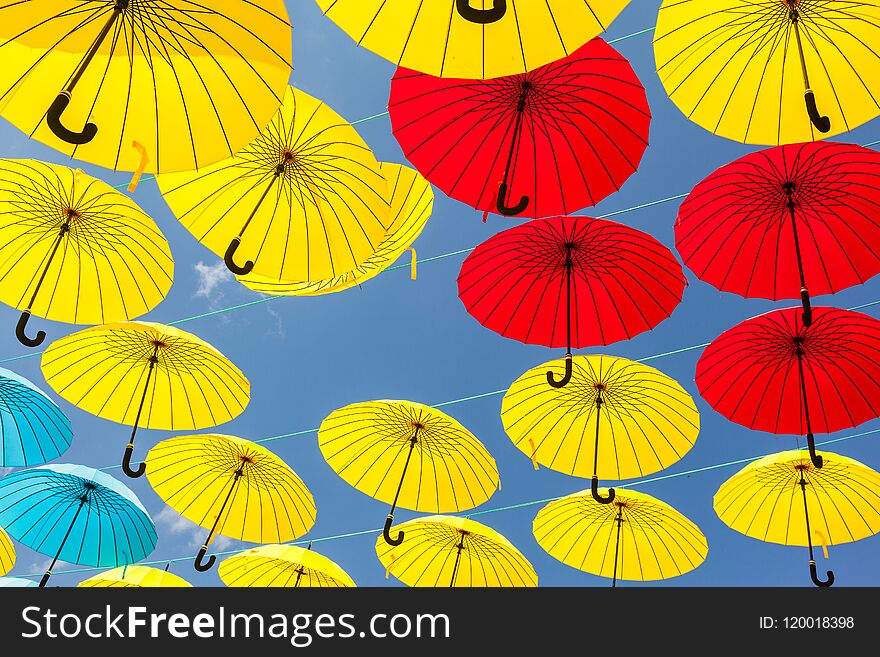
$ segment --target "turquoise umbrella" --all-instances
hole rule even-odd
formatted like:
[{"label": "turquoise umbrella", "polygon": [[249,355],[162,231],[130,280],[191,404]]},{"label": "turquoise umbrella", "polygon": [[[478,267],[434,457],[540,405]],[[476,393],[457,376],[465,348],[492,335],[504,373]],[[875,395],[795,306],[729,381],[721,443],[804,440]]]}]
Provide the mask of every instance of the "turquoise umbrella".
[{"label": "turquoise umbrella", "polygon": [[27,579],[14,577],[0,577],[0,588],[27,587],[37,587],[38,585],[35,581]]},{"label": "turquoise umbrella", "polygon": [[43,466],[11,473],[0,479],[0,524],[17,542],[54,559],[39,584],[45,587],[57,560],[94,567],[117,567],[137,562],[152,553],[157,541],[156,526],[133,492],[123,484],[105,473],[80,465],[59,464]]},{"label": "turquoise umbrella", "polygon": [[30,381],[7,369],[0,368],[0,467],[34,466],[47,462],[59,456],[69,448],[72,440],[72,434],[70,422],[53,401]]}]

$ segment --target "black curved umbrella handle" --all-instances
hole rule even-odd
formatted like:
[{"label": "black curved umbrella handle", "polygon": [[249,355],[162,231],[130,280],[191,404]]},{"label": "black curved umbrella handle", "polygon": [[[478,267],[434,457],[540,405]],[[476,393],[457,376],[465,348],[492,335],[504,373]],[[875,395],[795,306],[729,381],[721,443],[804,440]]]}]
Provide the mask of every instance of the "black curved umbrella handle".
[{"label": "black curved umbrella handle", "polygon": [[200,572],[206,572],[211,569],[216,561],[216,555],[210,555],[205,563],[203,560],[207,552],[208,547],[207,545],[203,545],[196,557],[194,564],[195,569]]},{"label": "black curved umbrella handle", "polygon": [[505,216],[514,216],[524,212],[530,203],[530,199],[526,196],[522,196],[520,202],[514,206],[507,206],[504,199],[506,198],[508,190],[508,183],[502,182],[499,187],[496,206],[499,213]]},{"label": "black curved umbrella handle", "polygon": [[134,445],[129,443],[126,449],[122,462],[122,468],[125,474],[131,478],[138,478],[144,475],[146,468],[146,464],[142,462],[139,465],[137,469],[132,469],[131,465],[131,461]]},{"label": "black curved umbrella handle", "polygon": [[61,122],[61,117],[64,112],[70,103],[71,97],[70,93],[66,91],[62,91],[58,95],[47,112],[46,117],[47,124],[54,134],[62,140],[68,143],[76,145],[83,145],[93,140],[97,133],[98,129],[94,123],[87,122],[81,132],[74,132],[65,127]]},{"label": "black curved umbrella handle", "polygon": [[827,580],[823,581],[818,578],[817,567],[815,561],[810,561],[809,565],[811,578],[816,587],[825,588],[832,586],[835,580],[834,575],[832,571],[826,571]]},{"label": "black curved umbrella handle", "polygon": [[234,256],[241,242],[240,237],[237,237],[232,240],[225,253],[224,260],[227,267],[231,272],[237,275],[247,275],[253,270],[254,262],[252,261],[247,261],[243,267],[238,266],[234,261]]},{"label": "black curved umbrella handle", "polygon": [[390,529],[393,522],[393,516],[389,515],[386,519],[383,531],[383,536],[386,542],[391,545],[394,546],[400,545],[404,539],[404,531],[399,531],[396,538],[392,538],[390,535]]},{"label": "black curved umbrella handle", "polygon": [[823,457],[816,453],[815,446],[814,437],[812,433],[808,433],[806,437],[807,437],[808,447],[810,458],[815,468],[820,469],[823,467]]},{"label": "black curved umbrella handle", "polygon": [[46,333],[40,329],[34,338],[28,337],[25,333],[26,326],[31,316],[31,311],[24,311],[18,321],[15,333],[17,338],[24,346],[35,347],[43,343],[46,337]]},{"label": "black curved umbrella handle", "polygon": [[470,6],[469,0],[456,0],[456,7],[460,15],[467,21],[478,24],[490,24],[499,21],[506,15],[507,9],[507,0],[495,0],[493,7],[489,9],[478,10]]},{"label": "black curved umbrella handle", "polygon": [[555,388],[561,388],[567,385],[571,380],[573,372],[573,364],[571,356],[567,356],[565,362],[565,372],[563,377],[557,381],[553,372],[548,371],[546,374],[548,384]]},{"label": "black curved umbrella handle", "polygon": [[594,500],[602,504],[610,504],[616,497],[615,489],[611,488],[608,489],[608,497],[602,497],[598,491],[598,477],[594,476],[591,483],[591,492]]},{"label": "black curved umbrella handle", "polygon": [[808,89],[805,93],[805,102],[810,120],[817,130],[823,133],[829,132],[831,126],[829,118],[820,114],[815,98],[814,92]]},{"label": "black curved umbrella handle", "polygon": [[801,288],[801,295],[803,310],[802,318],[804,327],[809,327],[812,323],[812,311],[809,293],[806,288]]}]

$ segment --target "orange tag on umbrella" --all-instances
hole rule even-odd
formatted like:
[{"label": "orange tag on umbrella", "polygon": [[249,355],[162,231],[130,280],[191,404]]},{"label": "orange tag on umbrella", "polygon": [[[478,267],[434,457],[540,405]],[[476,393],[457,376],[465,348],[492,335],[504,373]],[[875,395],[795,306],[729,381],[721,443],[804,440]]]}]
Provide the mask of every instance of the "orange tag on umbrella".
[{"label": "orange tag on umbrella", "polygon": [[824,535],[820,530],[816,529],[814,533],[819,540],[823,550],[824,557],[827,559],[829,558],[829,554],[827,544],[827,540]]},{"label": "orange tag on umbrella", "polygon": [[417,280],[417,253],[415,247],[411,247],[406,249],[412,253],[411,260],[411,280]]},{"label": "orange tag on umbrella", "polygon": [[536,458],[536,447],[532,438],[529,439],[529,444],[531,448],[531,453],[530,457],[532,461],[535,470],[539,470],[539,465]]},{"label": "orange tag on umbrella", "polygon": [[[388,579],[389,578],[390,570],[390,564],[387,568],[386,566],[385,574],[385,578]],[[395,560],[395,556],[393,553],[389,555],[392,563],[392,565]]]},{"label": "orange tag on umbrella", "polygon": [[133,141],[131,146],[139,152],[141,157],[139,165],[137,169],[134,173],[130,182],[127,188],[129,192],[134,192],[139,182],[141,177],[149,162],[149,158],[145,146],[137,141]]}]

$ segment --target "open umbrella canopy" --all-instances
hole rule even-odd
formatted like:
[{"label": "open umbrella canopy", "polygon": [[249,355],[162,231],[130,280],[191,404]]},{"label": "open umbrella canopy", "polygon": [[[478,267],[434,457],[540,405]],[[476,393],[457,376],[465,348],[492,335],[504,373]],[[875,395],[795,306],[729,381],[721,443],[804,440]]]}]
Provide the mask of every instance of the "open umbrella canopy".
[{"label": "open umbrella canopy", "polygon": [[647,146],[651,117],[645,91],[628,61],[603,40],[597,37],[567,57],[525,73],[486,80],[444,79],[400,68],[392,79],[389,109],[393,131],[408,160],[432,183],[451,197],[480,210],[509,216],[542,217],[567,214],[595,204],[617,190],[636,171]]},{"label": "open umbrella canopy", "polygon": [[28,579],[12,577],[0,577],[0,588],[15,588],[36,587],[38,586],[37,582]]},{"label": "open umbrella canopy", "polygon": [[[811,454],[814,450],[814,433],[827,433],[856,426],[880,415],[880,321],[863,313],[817,306],[812,310],[813,320],[809,327],[804,327],[801,309],[793,308],[772,311],[744,321],[718,336],[705,350],[697,363],[695,381],[702,397],[717,411],[732,421],[752,429],[779,434],[806,435]],[[816,468],[821,467],[821,458],[815,457]]]},{"label": "open umbrella canopy", "polygon": [[222,581],[229,587],[268,587],[323,588],[355,587],[355,583],[347,573],[337,564],[323,555],[301,547],[290,545],[272,544],[249,549],[224,560],[218,568],[218,573]]},{"label": "open umbrella canopy", "polygon": [[355,269],[376,252],[390,225],[389,188],[373,153],[352,126],[323,102],[293,87],[288,87],[282,104],[265,131],[233,156],[198,170],[157,176],[158,185],[166,202],[185,228],[210,250],[224,258],[228,268],[238,275],[253,273],[281,281],[321,281],[345,274]]},{"label": "open umbrella canopy", "polygon": [[617,580],[654,581],[678,576],[697,568],[706,559],[708,548],[706,537],[692,521],[664,502],[644,493],[618,488],[613,504],[606,505],[596,502],[589,491],[578,492],[551,502],[540,510],[533,523],[533,533],[539,545],[553,557],[570,566],[595,575],[612,578],[614,587]]},{"label": "open umbrella canopy", "polygon": [[0,525],[18,542],[40,553],[54,558],[42,580],[41,587],[47,583],[57,560],[93,567],[113,567],[134,563],[148,556],[154,550],[157,540],[156,529],[148,513],[131,490],[106,473],[79,465],[57,464],[16,471],[0,478]]},{"label": "open umbrella canopy", "polygon": [[77,587],[110,588],[174,588],[191,587],[192,585],[178,576],[160,569],[146,566],[133,565],[125,566],[100,573],[77,584]]},{"label": "open umbrella canopy", "polygon": [[549,0],[538,2],[531,0],[435,0],[429,3],[421,0],[316,0],[322,11],[360,45],[399,65],[437,76],[483,79],[525,72],[566,56],[606,29],[630,0]]},{"label": "open umbrella canopy", "polygon": [[52,320],[78,324],[93,324],[131,319],[149,311],[164,299],[172,284],[173,260],[168,243],[152,219],[129,198],[102,181],[70,168],[33,160],[0,159],[0,301],[23,311],[16,330],[17,339],[29,347],[43,343],[46,334],[40,330],[34,338],[25,334],[26,323],[32,314]]},{"label": "open umbrella canopy", "polygon": [[312,495],[298,475],[281,459],[261,445],[238,437],[214,434],[182,436],[164,440],[150,450],[146,459],[147,477],[155,492],[172,508],[189,520],[209,530],[209,534],[195,561],[196,570],[203,571],[210,569],[216,560],[215,555],[203,562],[209,546],[218,534],[241,540],[261,543],[291,541],[308,532],[315,522],[317,512]]},{"label": "open umbrella canopy", "polygon": [[195,169],[232,155],[249,142],[265,127],[280,104],[291,70],[291,27],[283,0],[264,0],[258,4],[244,0],[165,0],[151,3],[140,0],[1,0],[0,5],[0,59],[6,63],[0,72],[0,114],[25,133],[73,157],[116,170],[173,171]]},{"label": "open umbrella canopy", "polygon": [[770,455],[750,463],[721,485],[714,497],[714,508],[720,519],[733,529],[747,536],[766,542],[808,547],[812,580],[819,586],[830,586],[835,579],[830,571],[825,581],[818,579],[813,546],[819,544],[824,547],[856,541],[880,533],[880,473],[851,458],[822,451],[823,467],[817,469],[806,451],[792,450]]},{"label": "open umbrella canopy", "polygon": [[850,130],[880,115],[880,54],[874,45],[880,41],[880,5],[874,2],[790,0],[665,0],[659,9],[654,41],[655,58],[659,76],[671,99],[688,118],[714,133],[743,143],[773,145],[811,141]]},{"label": "open umbrella canopy", "polygon": [[76,406],[99,417],[133,427],[123,462],[126,473],[130,476],[143,475],[143,465],[135,471],[129,466],[137,427],[168,430],[191,430],[212,427],[231,420],[244,410],[250,400],[250,384],[241,371],[215,348],[194,335],[171,326],[149,322],[125,322],[99,326],[79,331],[53,343],[42,355],[41,369],[49,385],[61,396]]},{"label": "open umbrella canopy", "polygon": [[700,429],[699,413],[692,398],[676,381],[654,368],[623,358],[604,355],[578,355],[571,359],[572,380],[564,387],[555,387],[547,384],[548,368],[552,375],[560,375],[566,363],[560,358],[526,371],[509,388],[502,399],[501,418],[505,431],[516,447],[529,456],[535,464],[578,477],[591,477],[594,499],[606,504],[614,500],[614,489],[605,498],[598,493],[598,478],[626,479],[653,473],[677,462],[693,447]]},{"label": "open umbrella canopy", "polygon": [[399,546],[390,545],[380,537],[376,543],[377,556],[388,573],[410,587],[537,587],[538,577],[533,567],[517,548],[506,538],[491,528],[471,520],[452,516],[436,515],[418,518],[395,526],[406,537]]},{"label": "open umbrella canopy", "polygon": [[403,254],[421,233],[433,211],[434,195],[430,185],[419,173],[406,166],[384,162],[379,162],[380,170],[385,177],[391,197],[390,224],[375,253],[356,269],[331,279],[309,282],[282,281],[252,273],[237,279],[244,285],[253,291],[276,296],[314,296],[337,292],[360,285],[382,272]]},{"label": "open umbrella canopy", "polygon": [[385,524],[385,537],[391,544],[400,544],[401,536],[392,539],[389,530],[397,506],[416,511],[441,513],[471,509],[485,502],[498,489],[500,480],[495,460],[480,441],[455,419],[436,409],[415,402],[394,400],[378,400],[351,404],[334,411],[323,420],[318,432],[318,446],[331,468],[353,487],[382,502],[392,505]]},{"label": "open umbrella canopy", "polygon": [[686,265],[703,280],[721,290],[745,296],[777,300],[801,298],[809,314],[810,295],[830,294],[863,282],[880,272],[880,152],[854,145],[831,142],[814,142],[779,146],[746,155],[712,173],[695,187],[681,206],[675,225],[676,245]]},{"label": "open umbrella canopy", "polygon": [[14,546],[7,533],[0,527],[0,576],[4,575],[10,571],[14,567],[16,559],[16,555]]},{"label": "open umbrella canopy", "polygon": [[680,302],[687,283],[680,265],[671,251],[648,234],[612,221],[582,217],[557,217],[531,221],[498,233],[481,244],[465,259],[458,277],[459,297],[466,308],[481,324],[506,337],[542,346],[575,348],[604,345],[631,338],[654,327],[669,316]]},{"label": "open umbrella canopy", "polygon": [[30,381],[10,370],[0,368],[0,467],[17,467],[43,464],[59,456],[69,448],[73,437],[70,420],[46,394]]}]

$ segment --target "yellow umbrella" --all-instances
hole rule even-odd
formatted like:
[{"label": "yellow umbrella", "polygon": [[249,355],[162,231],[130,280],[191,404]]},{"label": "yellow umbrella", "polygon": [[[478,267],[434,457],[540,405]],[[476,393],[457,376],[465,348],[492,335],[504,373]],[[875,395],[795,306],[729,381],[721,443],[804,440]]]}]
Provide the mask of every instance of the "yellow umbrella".
[{"label": "yellow umbrella", "polygon": [[222,581],[229,587],[355,587],[355,583],[343,569],[327,557],[307,549],[291,545],[271,544],[250,549],[228,558],[222,562],[218,568],[218,573]]},{"label": "yellow umbrella", "polygon": [[83,2],[79,0],[0,0],[0,114],[27,134],[73,157],[112,169],[128,171],[179,171],[202,167],[235,153],[260,133],[279,106],[291,71],[291,28],[283,0],[268,0],[258,3],[241,0],[206,0],[196,3],[189,0]]},{"label": "yellow umbrella", "polygon": [[169,588],[192,587],[190,583],[176,575],[157,568],[135,565],[116,568],[100,573],[79,583],[77,587],[122,588]]},{"label": "yellow umbrella", "polygon": [[721,136],[751,144],[775,145],[811,141],[850,130],[880,115],[880,52],[875,48],[880,39],[880,5],[876,2],[853,3],[846,0],[828,0],[820,3],[803,0],[664,0],[659,11],[654,42],[655,58],[659,76],[671,99],[690,120]]},{"label": "yellow umbrella", "polygon": [[392,539],[389,532],[397,505],[415,511],[441,513],[470,509],[488,500],[499,486],[499,474],[494,460],[481,442],[453,418],[438,410],[425,405],[408,401],[380,400],[348,405],[331,413],[321,424],[318,433],[319,448],[330,466],[350,485],[380,501],[392,504],[384,526],[384,538],[392,545],[400,545],[403,533]]},{"label": "yellow umbrella", "polygon": [[406,251],[422,231],[432,212],[434,197],[430,184],[415,170],[398,164],[380,163],[380,169],[386,179],[391,196],[390,225],[375,253],[356,269],[331,279],[311,282],[297,282],[279,281],[268,277],[252,274],[238,278],[246,287],[261,293],[279,296],[312,296],[341,291],[359,285],[380,273]]},{"label": "yellow umbrella", "polygon": [[396,547],[379,538],[376,543],[377,556],[389,574],[411,587],[537,587],[538,579],[535,570],[525,557],[504,537],[491,528],[468,519],[451,516],[435,515],[415,519],[396,526],[406,538]]},{"label": "yellow umbrella", "polygon": [[595,500],[606,504],[614,500],[614,488],[605,498],[598,493],[598,476],[620,479],[642,476],[665,468],[682,458],[693,446],[699,432],[699,414],[692,398],[678,383],[658,370],[627,359],[604,355],[580,355],[572,357],[572,379],[563,389],[548,385],[548,367],[557,380],[564,374],[567,359],[558,359],[527,371],[512,384],[502,400],[501,419],[506,432],[517,447],[531,457],[534,463],[574,476],[585,477],[592,475],[592,493]]},{"label": "yellow umbrella", "polygon": [[0,529],[0,576],[6,575],[14,566],[16,559],[16,555],[13,543],[6,532]]},{"label": "yellow umbrella", "polygon": [[212,427],[231,420],[242,412],[249,402],[250,384],[241,371],[212,346],[194,335],[170,326],[149,322],[126,322],[103,325],[79,331],[53,343],[43,354],[41,368],[48,383],[58,394],[76,406],[99,417],[133,427],[123,460],[123,470],[132,478],[144,474],[144,463],[134,471],[130,465],[137,427],[166,430],[190,430]]},{"label": "yellow umbrella", "polygon": [[653,581],[678,576],[695,569],[705,560],[708,550],[706,538],[694,523],[666,503],[646,494],[629,490],[617,489],[614,502],[608,505],[595,502],[590,491],[575,493],[551,502],[538,513],[533,523],[533,532],[539,545],[553,557],[570,566],[599,576],[612,578],[612,588],[618,580]]},{"label": "yellow umbrella", "polygon": [[313,498],[303,481],[284,461],[259,444],[233,436],[209,434],[176,437],[160,442],[149,451],[146,459],[148,480],[156,493],[172,508],[186,518],[210,531],[195,560],[195,569],[201,572],[209,570],[217,559],[213,554],[203,563],[209,546],[218,534],[245,541],[262,543],[291,541],[305,534],[315,523],[316,510]]},{"label": "yellow umbrella", "polygon": [[822,469],[814,467],[808,451],[792,450],[766,456],[749,464],[721,485],[714,497],[714,509],[721,520],[733,529],[747,536],[768,542],[808,547],[811,579],[817,586],[826,587],[833,585],[835,575],[829,570],[825,581],[819,580],[813,550],[814,543],[821,544],[827,556],[827,546],[852,542],[877,534],[880,530],[880,473],[851,458],[827,452],[822,453]]},{"label": "yellow umbrella", "polygon": [[399,65],[436,76],[475,79],[484,79],[523,73],[565,57],[605,30],[630,0],[444,0],[316,0],[322,11],[360,45]]},{"label": "yellow umbrella", "polygon": [[91,324],[130,319],[146,313],[164,299],[172,284],[173,260],[167,241],[151,218],[127,197],[103,182],[77,170],[33,160],[1,159],[0,164],[0,300],[23,311],[15,332],[20,342],[28,346],[38,346],[45,338],[45,332],[39,331],[35,338],[27,337],[25,329],[31,314],[68,323]]},{"label": "yellow umbrella", "polygon": [[[316,281],[337,277],[358,267],[375,252],[386,233],[390,211],[387,184],[373,153],[353,128],[323,102],[289,86],[283,104],[263,133],[235,155],[197,171],[159,175],[156,180],[166,201],[181,223],[205,246],[222,257],[233,274],[244,275],[252,272],[281,281]],[[236,251],[246,264],[235,264]]]}]

